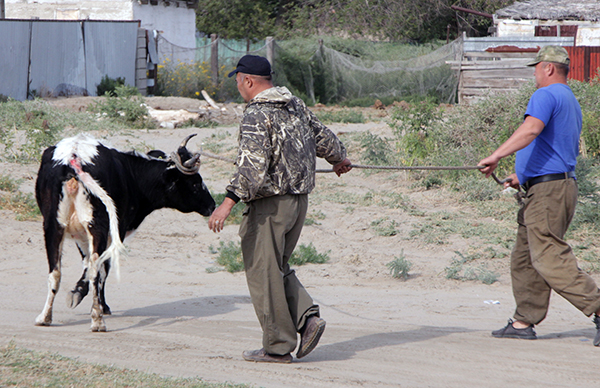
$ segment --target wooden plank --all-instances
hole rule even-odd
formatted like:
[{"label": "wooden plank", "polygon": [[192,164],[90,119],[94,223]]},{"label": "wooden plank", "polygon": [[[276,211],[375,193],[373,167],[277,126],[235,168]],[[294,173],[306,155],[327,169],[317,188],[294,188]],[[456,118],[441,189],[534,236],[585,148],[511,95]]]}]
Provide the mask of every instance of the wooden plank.
[{"label": "wooden plank", "polygon": [[464,89],[460,92],[463,96],[482,96],[495,93],[513,93],[518,91],[518,88],[493,89],[487,88],[470,88],[468,89]]},{"label": "wooden plank", "polygon": [[464,52],[462,56],[469,58],[473,57],[488,58],[523,58],[521,59],[530,58],[535,58],[536,53],[524,52],[483,52],[479,51],[477,52]]},{"label": "wooden plank", "polygon": [[464,66],[472,66],[483,65],[496,66],[494,65],[503,66],[521,66],[526,67],[526,64],[531,61],[528,59],[505,59],[501,60],[464,60],[460,63]]},{"label": "wooden plank", "polygon": [[467,65],[452,65],[450,69],[473,70],[488,70],[509,69],[528,69],[528,67],[523,65],[511,65],[489,64]]},{"label": "wooden plank", "polygon": [[465,79],[463,83],[463,88],[490,88],[494,89],[511,88],[518,88],[523,85],[529,80],[519,79],[473,79],[467,80]]},{"label": "wooden plank", "polygon": [[508,70],[502,69],[480,70],[465,70],[461,72],[463,77],[468,79],[479,78],[517,78],[534,79],[532,68],[525,68],[523,69],[518,69]]}]

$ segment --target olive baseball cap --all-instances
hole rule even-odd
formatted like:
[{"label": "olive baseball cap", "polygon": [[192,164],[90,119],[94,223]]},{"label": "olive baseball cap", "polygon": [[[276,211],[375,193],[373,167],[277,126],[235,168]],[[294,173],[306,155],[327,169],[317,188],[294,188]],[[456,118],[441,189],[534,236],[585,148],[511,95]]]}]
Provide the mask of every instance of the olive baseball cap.
[{"label": "olive baseball cap", "polygon": [[252,75],[267,76],[271,75],[271,66],[269,62],[266,58],[260,56],[252,55],[244,55],[239,61],[237,65],[236,69],[229,73],[228,77],[232,77],[234,75],[239,72],[246,74]]},{"label": "olive baseball cap", "polygon": [[566,65],[570,65],[570,61],[567,50],[560,46],[543,46],[538,52],[534,60],[528,63],[527,62],[527,66],[534,66],[541,62],[549,62],[558,63]]}]

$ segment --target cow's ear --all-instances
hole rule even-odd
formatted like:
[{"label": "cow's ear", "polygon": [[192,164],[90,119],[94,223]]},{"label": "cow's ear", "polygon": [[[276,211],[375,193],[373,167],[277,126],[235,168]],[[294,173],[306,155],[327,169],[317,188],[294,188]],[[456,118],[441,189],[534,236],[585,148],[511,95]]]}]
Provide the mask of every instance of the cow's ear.
[{"label": "cow's ear", "polygon": [[148,152],[147,155],[153,158],[160,159],[167,159],[167,156],[163,151],[159,150],[152,150]]}]

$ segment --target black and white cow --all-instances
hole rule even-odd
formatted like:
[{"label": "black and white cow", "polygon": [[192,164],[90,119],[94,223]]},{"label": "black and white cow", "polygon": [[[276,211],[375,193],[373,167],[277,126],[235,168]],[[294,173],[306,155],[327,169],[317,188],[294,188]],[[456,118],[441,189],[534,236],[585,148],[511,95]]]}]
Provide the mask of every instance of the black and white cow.
[{"label": "black and white cow", "polygon": [[36,319],[36,325],[51,325],[53,303],[60,286],[62,245],[66,236],[74,239],[83,259],[83,275],[67,296],[67,305],[72,308],[76,307],[91,289],[93,297],[91,316],[91,331],[107,331],[102,316],[112,314],[104,296],[104,288],[106,279],[112,264],[118,272],[119,258],[125,249],[122,242],[128,233],[134,231],[150,213],[157,209],[172,208],[184,212],[196,212],[208,217],[214,209],[215,202],[198,172],[200,164],[200,154],[191,154],[185,146],[193,134],[184,139],[179,148],[168,157],[161,151],[151,151],[147,156],[133,152],[122,152],[104,145],[90,136],[81,134],[75,137],[65,139],[44,151],[36,183],[36,198],[44,220],[43,224],[46,250],[49,267],[48,294],[44,309]]}]

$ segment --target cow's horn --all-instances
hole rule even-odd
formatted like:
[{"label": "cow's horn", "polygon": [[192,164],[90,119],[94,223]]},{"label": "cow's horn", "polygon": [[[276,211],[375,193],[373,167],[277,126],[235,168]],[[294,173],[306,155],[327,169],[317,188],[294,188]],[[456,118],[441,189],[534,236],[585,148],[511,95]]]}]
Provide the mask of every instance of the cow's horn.
[{"label": "cow's horn", "polygon": [[180,148],[184,148],[186,147],[189,140],[193,137],[197,135],[196,133],[188,135],[185,139],[184,139],[180,145]]},{"label": "cow's horn", "polygon": [[201,154],[197,153],[190,159],[183,163],[183,166],[187,168],[194,168],[195,166],[196,170],[198,170],[200,165],[200,155]]},{"label": "cow's horn", "polygon": [[178,170],[187,175],[193,175],[198,173],[200,165],[199,160],[201,154],[197,154],[188,160],[183,163],[180,156],[177,152],[172,152],[171,159],[175,164]]}]

